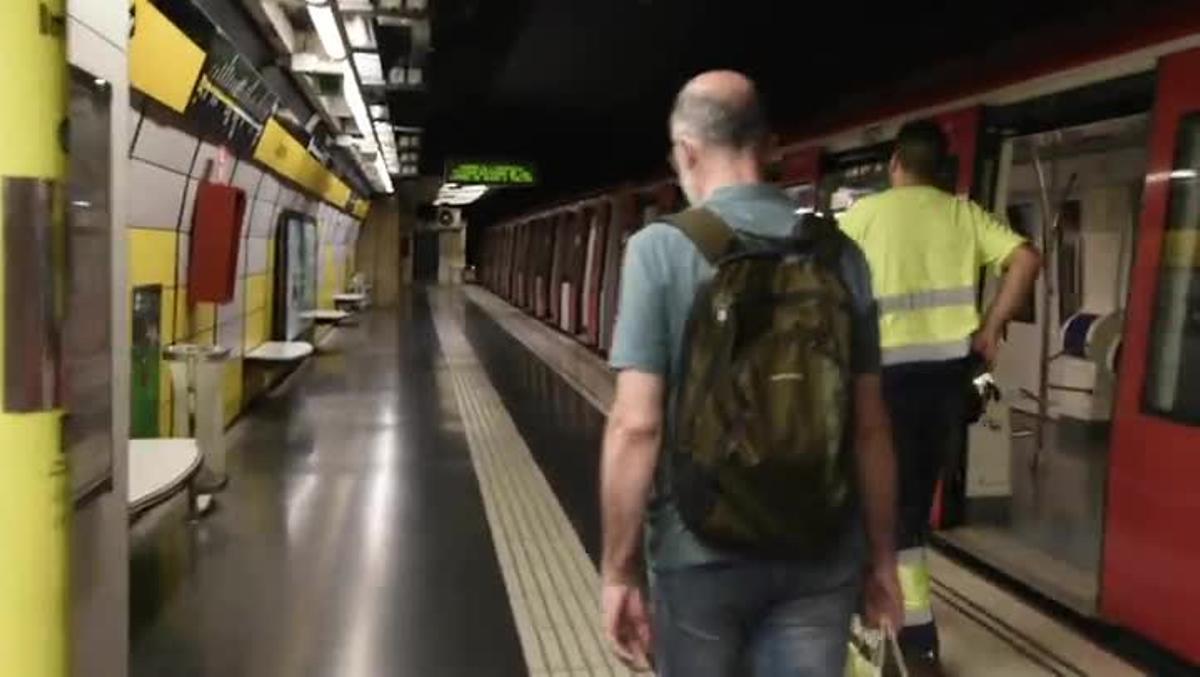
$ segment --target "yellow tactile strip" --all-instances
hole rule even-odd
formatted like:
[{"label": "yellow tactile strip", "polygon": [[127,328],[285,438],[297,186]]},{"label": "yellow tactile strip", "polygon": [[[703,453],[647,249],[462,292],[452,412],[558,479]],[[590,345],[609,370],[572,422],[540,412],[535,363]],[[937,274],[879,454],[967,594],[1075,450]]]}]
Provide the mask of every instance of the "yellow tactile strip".
[{"label": "yellow tactile strip", "polygon": [[598,622],[598,576],[577,535],[462,332],[462,299],[452,292],[432,292],[431,296],[436,328],[484,502],[487,517],[524,654],[531,676],[588,675],[601,676],[630,674],[611,657],[605,645]]},{"label": "yellow tactile strip", "polygon": [[[945,638],[972,639],[967,645],[943,645],[947,675],[989,675],[1078,674],[1113,676],[1138,675],[1143,673],[1061,622],[1049,616],[994,584],[934,551],[930,561],[935,587],[934,604]],[[578,355],[577,346],[536,320],[525,315],[485,289],[472,287],[464,290],[463,295],[485,312],[595,406],[602,413],[606,413],[611,399],[611,388],[602,387],[604,364],[595,354]],[[972,601],[975,608],[987,610],[985,614],[956,609],[949,603],[957,597]]]}]

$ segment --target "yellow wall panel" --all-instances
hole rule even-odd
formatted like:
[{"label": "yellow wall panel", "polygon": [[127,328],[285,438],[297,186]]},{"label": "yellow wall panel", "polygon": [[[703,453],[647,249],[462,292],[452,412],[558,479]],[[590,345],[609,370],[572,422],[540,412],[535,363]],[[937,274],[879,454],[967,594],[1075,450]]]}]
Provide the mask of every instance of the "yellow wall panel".
[{"label": "yellow wall panel", "polygon": [[181,342],[185,341],[191,343],[202,345],[211,345],[215,343],[215,328],[210,327],[205,329],[194,332],[191,336],[181,339]]},{"label": "yellow wall panel", "polygon": [[65,158],[60,145],[53,143],[64,115],[66,93],[64,59],[64,36],[38,30],[41,10],[62,17],[64,0],[39,3],[8,1],[0,3],[0,36],[5,46],[6,63],[0,66],[0,128],[4,133],[4,149],[0,156],[0,175],[53,178],[59,177],[63,171]]},{"label": "yellow wall panel", "polygon": [[173,413],[172,404],[169,396],[165,399],[160,399],[159,408],[159,437],[172,437],[172,419]]},{"label": "yellow wall panel", "polygon": [[264,319],[267,315],[266,312],[261,310],[253,311],[244,318],[244,349],[248,351],[253,349],[266,341],[267,329]]},{"label": "yellow wall panel", "polygon": [[319,198],[339,208],[345,208],[351,201],[353,193],[347,184],[309,153],[306,147],[297,140],[275,119],[270,119],[266,124],[254,151],[254,159],[304,188],[310,196]]},{"label": "yellow wall panel", "polygon": [[331,204],[341,207],[347,203],[352,194],[350,188],[336,176],[330,174],[324,193],[324,198]]},{"label": "yellow wall panel", "polygon": [[128,228],[129,264],[129,278],[130,286],[161,284],[165,287],[171,287],[175,285],[177,235],[173,231],[138,228]]},{"label": "yellow wall panel", "polygon": [[187,296],[187,287],[177,289],[174,293],[173,303],[174,317],[174,329],[173,340],[181,342],[189,339],[193,331],[190,312],[186,302]]},{"label": "yellow wall panel", "polygon": [[160,333],[161,341],[164,347],[174,341],[176,326],[176,316],[175,307],[176,291],[172,288],[168,288],[164,287],[162,293],[160,315]]},{"label": "yellow wall panel", "polygon": [[325,309],[333,308],[333,295],[339,291],[335,288],[337,284],[336,273],[336,262],[334,256],[334,251],[332,247],[325,246],[320,249],[320,253],[318,258],[320,269],[318,277],[320,284],[318,291],[318,307]]},{"label": "yellow wall panel", "polygon": [[198,303],[191,307],[189,327],[193,333],[214,328],[216,321],[216,308],[215,304],[209,303]]},{"label": "yellow wall panel", "polygon": [[242,380],[243,362],[241,358],[235,358],[227,363],[224,374],[224,417],[226,425],[229,425],[241,410],[243,393],[242,386]]},{"label": "yellow wall panel", "polygon": [[258,275],[251,275],[246,278],[246,303],[245,308],[247,313],[251,313],[257,310],[264,310],[267,306],[267,302],[269,279],[265,273]]},{"label": "yellow wall panel", "polygon": [[185,110],[205,59],[205,53],[147,0],[134,0],[136,13],[135,28],[129,44],[130,78],[134,87],[178,112]]}]

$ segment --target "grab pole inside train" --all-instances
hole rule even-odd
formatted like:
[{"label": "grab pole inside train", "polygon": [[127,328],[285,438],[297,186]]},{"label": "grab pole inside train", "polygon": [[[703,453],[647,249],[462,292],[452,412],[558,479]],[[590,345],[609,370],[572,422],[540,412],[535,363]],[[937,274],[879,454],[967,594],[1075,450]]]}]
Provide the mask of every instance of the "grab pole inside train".
[{"label": "grab pole inside train", "polygon": [[67,469],[62,446],[60,346],[64,249],[62,195],[65,161],[63,138],[66,101],[65,16],[62,0],[18,0],[6,4],[0,27],[0,127],[7,143],[0,155],[0,467],[0,674],[27,677],[62,677],[68,673],[68,533],[70,514]]}]

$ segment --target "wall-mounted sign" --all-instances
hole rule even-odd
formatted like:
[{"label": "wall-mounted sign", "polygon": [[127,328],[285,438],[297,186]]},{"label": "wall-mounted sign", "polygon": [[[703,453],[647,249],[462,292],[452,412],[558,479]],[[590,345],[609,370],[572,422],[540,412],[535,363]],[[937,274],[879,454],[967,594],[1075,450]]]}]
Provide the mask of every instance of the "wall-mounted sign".
[{"label": "wall-mounted sign", "polygon": [[449,183],[506,187],[531,187],[537,185],[538,179],[536,168],[532,163],[516,161],[450,160],[446,164],[445,181]]}]

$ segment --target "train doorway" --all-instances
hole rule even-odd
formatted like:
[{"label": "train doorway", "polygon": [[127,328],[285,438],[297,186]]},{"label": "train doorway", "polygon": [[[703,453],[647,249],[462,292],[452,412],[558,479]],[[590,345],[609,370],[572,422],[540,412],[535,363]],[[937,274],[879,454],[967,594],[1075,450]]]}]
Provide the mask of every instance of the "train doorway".
[{"label": "train doorway", "polygon": [[[1007,340],[993,372],[1001,397],[970,430],[958,525],[941,533],[942,538],[1083,614],[1097,613],[1105,516],[1105,496],[1119,356],[1147,154],[1149,114],[1136,114],[1001,139],[998,147],[993,208],[1043,251],[1045,262],[1037,287],[1008,331]],[[994,292],[995,278],[990,276],[983,289],[985,303]]]}]

